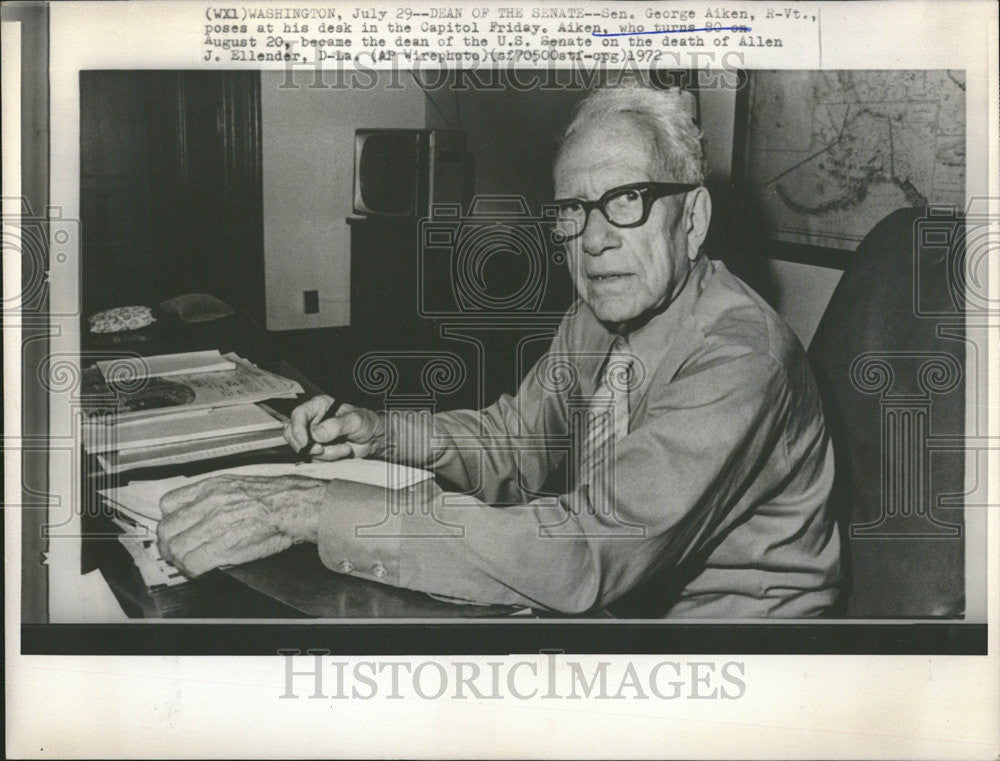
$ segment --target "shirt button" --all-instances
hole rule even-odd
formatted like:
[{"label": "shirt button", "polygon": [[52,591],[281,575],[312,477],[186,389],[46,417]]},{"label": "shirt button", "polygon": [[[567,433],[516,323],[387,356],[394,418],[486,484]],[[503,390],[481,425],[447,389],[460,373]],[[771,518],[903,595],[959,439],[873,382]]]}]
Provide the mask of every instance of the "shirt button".
[{"label": "shirt button", "polygon": [[379,578],[383,578],[388,574],[384,566],[381,562],[377,562],[373,569],[373,574]]},{"label": "shirt button", "polygon": [[353,564],[349,560],[345,559],[339,564],[340,571],[344,573],[351,573],[354,569]]}]

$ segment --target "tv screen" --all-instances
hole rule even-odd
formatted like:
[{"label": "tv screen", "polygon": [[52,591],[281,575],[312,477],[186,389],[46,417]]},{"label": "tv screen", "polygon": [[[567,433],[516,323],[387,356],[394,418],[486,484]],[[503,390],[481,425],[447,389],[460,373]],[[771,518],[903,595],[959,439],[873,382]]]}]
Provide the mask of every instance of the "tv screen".
[{"label": "tv screen", "polygon": [[359,146],[358,171],[357,181],[363,207],[374,214],[402,215],[415,213],[416,200],[419,136],[412,132],[374,132],[366,134]]}]

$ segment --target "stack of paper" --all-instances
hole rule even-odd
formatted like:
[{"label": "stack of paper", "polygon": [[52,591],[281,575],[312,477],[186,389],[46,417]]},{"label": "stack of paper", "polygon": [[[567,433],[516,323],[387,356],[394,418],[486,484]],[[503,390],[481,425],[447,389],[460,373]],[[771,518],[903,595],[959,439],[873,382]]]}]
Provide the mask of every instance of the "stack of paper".
[{"label": "stack of paper", "polygon": [[158,550],[155,538],[148,538],[138,537],[127,534],[121,534],[118,538],[120,543],[127,549],[139,571],[145,585],[151,589],[161,586],[173,586],[184,583],[188,580],[183,574],[163,559]]},{"label": "stack of paper", "polygon": [[234,361],[223,357],[217,349],[208,351],[193,352],[145,357],[132,357],[96,362],[97,366],[105,380],[112,383],[140,377],[148,378],[221,371],[235,369],[236,365]]},{"label": "stack of paper", "polygon": [[274,477],[293,475],[327,480],[342,479],[394,489],[405,488],[431,478],[432,474],[425,470],[374,460],[347,459],[334,462],[319,462],[251,465],[219,470],[195,476],[131,482],[123,486],[97,490],[107,504],[116,511],[115,522],[126,531],[118,539],[132,555],[147,587],[181,584],[187,579],[160,556],[156,538],[157,525],[162,516],[159,502],[165,494],[178,488],[196,483],[207,478],[223,475]]},{"label": "stack of paper", "polygon": [[123,531],[117,538],[130,554],[146,586],[152,589],[161,586],[173,586],[186,582],[187,578],[161,556],[157,542],[156,530],[158,521],[114,503],[110,500],[104,499],[105,505],[115,509],[112,519]]},{"label": "stack of paper", "polygon": [[95,454],[114,451],[143,449],[161,445],[207,439],[231,433],[273,430],[281,426],[281,420],[257,404],[242,404],[223,407],[203,409],[156,416],[152,418],[136,418],[111,422],[100,420],[85,421],[83,427],[83,442],[88,451]]},{"label": "stack of paper", "polygon": [[281,431],[285,419],[259,402],[274,398],[293,398],[304,391],[297,382],[263,370],[232,353],[223,356],[215,351],[99,362],[97,369],[84,373],[84,401],[88,416],[83,425],[83,445],[109,473],[213,458],[282,445],[285,441]]}]

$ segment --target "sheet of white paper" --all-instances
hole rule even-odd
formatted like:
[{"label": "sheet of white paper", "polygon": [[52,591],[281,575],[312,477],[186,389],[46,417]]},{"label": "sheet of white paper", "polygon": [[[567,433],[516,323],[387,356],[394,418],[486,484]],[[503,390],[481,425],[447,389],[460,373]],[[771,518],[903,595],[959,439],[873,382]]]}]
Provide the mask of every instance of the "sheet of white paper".
[{"label": "sheet of white paper", "polygon": [[112,519],[122,527],[137,535],[141,534],[145,537],[155,537],[158,521],[134,510],[127,506],[113,502],[105,498],[104,504],[115,511]]},{"label": "sheet of white paper", "polygon": [[182,476],[152,481],[134,481],[122,487],[98,490],[101,495],[149,519],[158,520],[162,517],[159,507],[160,498],[173,489],[196,483],[204,479],[221,475],[232,475],[278,477],[288,475],[295,475],[326,480],[341,479],[394,489],[405,488],[433,477],[429,471],[377,460],[346,459],[333,462],[281,463],[249,465],[214,471],[189,477]]}]

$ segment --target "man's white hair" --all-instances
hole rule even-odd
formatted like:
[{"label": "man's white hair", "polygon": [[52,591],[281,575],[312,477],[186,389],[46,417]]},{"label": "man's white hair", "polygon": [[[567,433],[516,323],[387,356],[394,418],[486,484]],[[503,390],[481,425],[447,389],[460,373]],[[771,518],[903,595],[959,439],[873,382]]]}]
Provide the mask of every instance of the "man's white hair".
[{"label": "man's white hair", "polygon": [[[573,117],[561,136],[561,145],[565,144],[575,132],[590,124],[596,124],[618,115],[625,115],[650,131],[657,159],[666,172],[665,180],[697,184],[703,184],[705,175],[705,161],[701,143],[702,133],[694,121],[694,95],[679,88],[658,89],[636,83],[596,89],[577,105]],[[614,140],[615,136],[609,133],[608,140]]]}]

